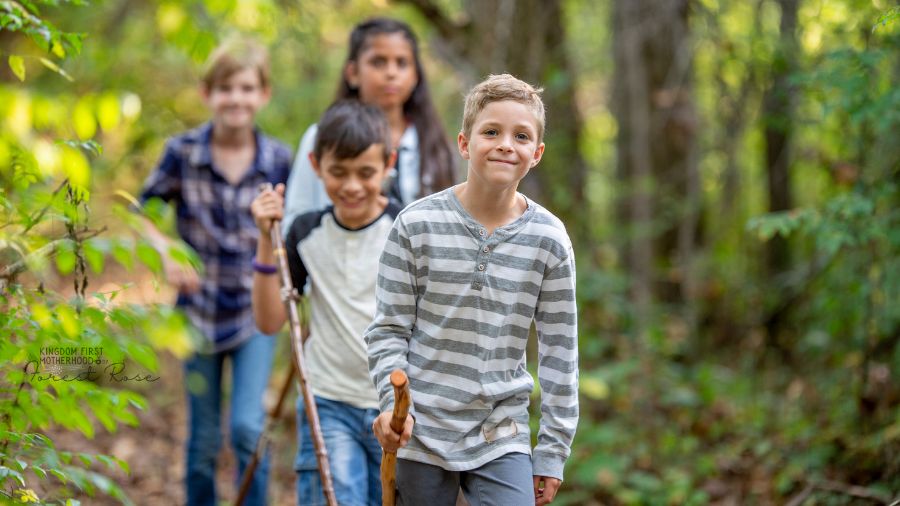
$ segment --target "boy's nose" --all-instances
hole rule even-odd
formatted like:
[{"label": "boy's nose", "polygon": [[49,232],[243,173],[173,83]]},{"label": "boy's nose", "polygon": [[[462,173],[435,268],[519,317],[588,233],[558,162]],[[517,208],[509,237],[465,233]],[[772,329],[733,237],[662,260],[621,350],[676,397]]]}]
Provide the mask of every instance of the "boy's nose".
[{"label": "boy's nose", "polygon": [[347,192],[355,193],[361,191],[363,186],[360,181],[355,178],[349,178],[346,182],[343,189]]}]

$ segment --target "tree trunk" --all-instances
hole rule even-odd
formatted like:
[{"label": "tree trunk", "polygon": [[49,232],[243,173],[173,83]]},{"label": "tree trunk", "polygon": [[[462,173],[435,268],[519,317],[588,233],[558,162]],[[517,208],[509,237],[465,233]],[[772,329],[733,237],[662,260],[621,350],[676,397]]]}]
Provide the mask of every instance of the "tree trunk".
[{"label": "tree trunk", "polygon": [[[793,109],[793,91],[789,80],[796,67],[798,0],[777,0],[781,13],[779,46],[774,59],[771,86],[766,90],[763,100],[765,155],[768,183],[769,212],[787,211],[793,207],[790,172],[792,135],[794,126]],[[784,273],[790,266],[791,260],[787,242],[783,237],[777,236],[770,241],[767,254],[767,265],[771,276],[777,276]]]},{"label": "tree trunk", "polygon": [[688,0],[615,0],[613,21],[615,65],[613,111],[619,125],[617,174],[621,187],[617,218],[626,232],[623,249],[627,269],[632,278],[632,295],[638,309],[638,320],[646,316],[651,302],[681,303],[693,301],[695,291],[691,265],[698,223],[700,198],[695,145],[696,115],[693,102],[692,57],[688,27]]},{"label": "tree trunk", "polygon": [[[792,139],[794,126],[793,91],[789,79],[796,70],[797,44],[797,24],[798,0],[776,0],[781,10],[780,29],[780,39],[773,63],[772,81],[763,98],[763,111],[765,150],[769,204],[769,213],[790,210],[793,206],[790,172]],[[787,239],[776,235],[768,244],[766,255],[766,264],[771,284],[780,294],[779,281],[791,267],[791,256]],[[776,310],[767,319],[766,325],[768,332],[769,346],[780,349],[778,338],[785,317],[784,310]]]}]

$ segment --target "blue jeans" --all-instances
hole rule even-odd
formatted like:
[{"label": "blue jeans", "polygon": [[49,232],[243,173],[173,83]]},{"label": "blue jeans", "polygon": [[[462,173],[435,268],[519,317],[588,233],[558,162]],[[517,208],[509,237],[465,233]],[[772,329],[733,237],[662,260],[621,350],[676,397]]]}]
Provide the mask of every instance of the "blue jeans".
[{"label": "blue jeans", "polygon": [[[240,477],[250,460],[263,425],[265,416],[262,400],[270,375],[275,341],[274,337],[258,333],[241,345],[225,352],[213,354],[196,354],[184,364],[189,408],[189,430],[187,448],[186,488],[188,506],[214,506],[216,502],[215,481],[215,466],[221,443],[220,419],[223,361],[230,356],[232,368],[230,423],[231,442],[238,461],[238,476],[235,481],[237,487],[240,483]],[[268,474],[268,458],[261,460],[255,472],[250,490],[244,504],[248,506],[264,506],[266,502],[266,490]]]},{"label": "blue jeans", "polygon": [[[327,452],[337,502],[342,506],[381,506],[380,466],[381,462],[381,448],[371,429],[373,421],[379,414],[376,409],[361,409],[341,402],[315,397],[318,414]],[[298,436],[299,446],[295,464],[297,475],[297,488],[298,506],[325,506],[325,502],[312,439],[301,396],[297,402],[298,418]]]}]

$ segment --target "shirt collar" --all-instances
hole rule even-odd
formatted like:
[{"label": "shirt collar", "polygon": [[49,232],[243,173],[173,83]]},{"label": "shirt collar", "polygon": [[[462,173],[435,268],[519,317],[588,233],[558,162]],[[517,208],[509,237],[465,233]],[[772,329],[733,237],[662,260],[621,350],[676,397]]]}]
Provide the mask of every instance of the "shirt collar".
[{"label": "shirt collar", "polygon": [[[195,166],[205,166],[212,167],[211,138],[213,126],[212,122],[207,122],[196,129],[195,134],[196,142],[191,152],[190,157],[191,164]],[[274,154],[270,140],[260,132],[259,128],[254,126],[254,133],[256,144],[256,150],[253,162],[252,169],[265,175],[269,173],[274,167]]]},{"label": "shirt collar", "polygon": [[418,149],[418,137],[416,128],[414,124],[410,123],[402,135],[398,142],[397,151],[410,150],[414,151]]}]

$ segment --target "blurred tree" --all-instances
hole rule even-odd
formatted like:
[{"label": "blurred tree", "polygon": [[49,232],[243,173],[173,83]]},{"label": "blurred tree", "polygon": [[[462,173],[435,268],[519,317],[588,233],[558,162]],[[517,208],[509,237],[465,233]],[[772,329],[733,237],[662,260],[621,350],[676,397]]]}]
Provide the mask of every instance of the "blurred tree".
[{"label": "blurred tree", "polygon": [[[794,87],[790,80],[797,71],[798,45],[797,37],[799,0],[776,0],[780,13],[778,41],[771,68],[771,81],[763,96],[763,113],[765,148],[765,161],[767,180],[769,212],[780,212],[789,210],[794,206],[790,169],[792,165],[792,148],[794,125]],[[770,281],[776,286],[784,286],[778,279],[784,277],[791,265],[790,249],[786,237],[775,236],[768,243],[766,262]],[[768,317],[766,323],[769,342],[772,347],[779,347],[777,339],[788,305],[780,304]]]},{"label": "blurred tree", "polygon": [[619,0],[614,3],[613,26],[615,70],[613,77],[613,110],[619,126],[618,137],[617,176],[621,184],[617,219],[628,231],[622,248],[626,268],[632,279],[632,297],[637,306],[639,321],[645,321],[651,303],[658,301],[669,303],[691,302],[695,286],[691,263],[694,255],[700,202],[695,135],[697,120],[693,102],[693,54],[688,23],[689,2],[685,0]]}]

